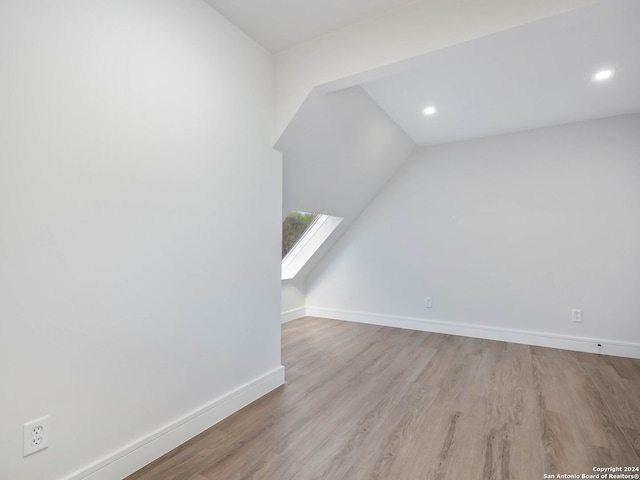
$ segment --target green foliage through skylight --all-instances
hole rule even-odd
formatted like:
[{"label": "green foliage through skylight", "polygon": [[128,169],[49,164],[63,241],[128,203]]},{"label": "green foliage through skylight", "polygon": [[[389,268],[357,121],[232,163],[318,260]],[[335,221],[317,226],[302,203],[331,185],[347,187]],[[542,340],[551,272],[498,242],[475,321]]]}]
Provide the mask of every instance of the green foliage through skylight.
[{"label": "green foliage through skylight", "polygon": [[311,226],[318,216],[318,214],[296,211],[291,211],[283,222],[282,258],[284,258],[287,254],[295,245],[303,235],[306,230]]}]

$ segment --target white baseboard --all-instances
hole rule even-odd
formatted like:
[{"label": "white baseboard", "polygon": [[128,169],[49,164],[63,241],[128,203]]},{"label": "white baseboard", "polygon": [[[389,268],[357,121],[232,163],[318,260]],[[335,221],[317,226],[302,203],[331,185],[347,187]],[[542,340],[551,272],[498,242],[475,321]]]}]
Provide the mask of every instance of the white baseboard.
[{"label": "white baseboard", "polygon": [[306,315],[331,319],[408,329],[430,332],[479,338],[560,349],[625,357],[640,359],[640,344],[612,340],[575,337],[539,332],[484,326],[408,317],[384,315],[372,313],[346,311],[314,307],[306,307]]},{"label": "white baseboard", "polygon": [[294,309],[284,312],[283,311],[281,315],[282,323],[286,323],[306,316],[306,311],[305,307],[299,307],[301,308]]},{"label": "white baseboard", "polygon": [[122,479],[131,474],[168,452],[278,387],[284,384],[285,376],[284,366],[280,367],[262,376],[170,423],[105,457],[64,478],[63,480],[109,480]]}]

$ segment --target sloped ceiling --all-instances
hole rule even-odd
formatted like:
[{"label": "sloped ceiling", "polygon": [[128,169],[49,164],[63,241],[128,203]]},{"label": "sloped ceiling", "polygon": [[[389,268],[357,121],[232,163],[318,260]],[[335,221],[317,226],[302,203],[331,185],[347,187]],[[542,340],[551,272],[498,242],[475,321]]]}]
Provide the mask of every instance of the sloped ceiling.
[{"label": "sloped ceiling", "polygon": [[[284,166],[283,218],[290,210],[303,210],[339,216],[346,219],[300,274],[306,275],[419,145],[441,143],[640,111],[640,27],[640,3],[636,0],[611,0],[449,48],[372,72],[364,72],[358,85],[335,91],[335,86],[324,84],[311,93],[277,143],[276,148],[283,152]],[[590,80],[591,74],[604,66],[616,68],[616,76],[607,83],[595,85]],[[435,117],[425,118],[421,109],[427,104],[436,104],[440,111]],[[337,82],[354,85],[354,78]]]},{"label": "sloped ceiling", "polygon": [[[640,5],[637,0],[605,2],[495,34],[426,55],[415,67],[407,71],[365,83],[362,87],[387,114],[419,145],[431,145],[631,113],[640,111]],[[615,68],[615,77],[607,82],[592,82],[591,75],[603,68]],[[437,105],[438,114],[427,119],[421,112],[425,105]]]},{"label": "sloped ceiling", "polygon": [[278,142],[276,148],[283,152],[283,219],[292,209],[327,214],[345,219],[300,274],[304,275],[359,214],[399,167],[415,151],[416,145],[370,98],[360,87],[355,87],[328,94],[312,92]]},{"label": "sloped ceiling", "polygon": [[274,53],[321,35],[376,15],[382,14],[400,6],[415,2],[415,0],[319,0],[205,0],[234,23],[250,35],[258,42]]}]

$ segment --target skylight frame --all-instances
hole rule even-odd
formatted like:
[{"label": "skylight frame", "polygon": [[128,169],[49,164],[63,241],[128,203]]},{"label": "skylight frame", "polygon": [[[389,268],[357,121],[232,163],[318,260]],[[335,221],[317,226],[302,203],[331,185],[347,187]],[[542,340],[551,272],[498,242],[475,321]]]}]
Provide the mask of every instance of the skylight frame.
[{"label": "skylight frame", "polygon": [[[314,228],[315,224],[319,221],[325,222],[324,216],[325,217],[328,215],[323,215],[320,213],[312,213],[315,217],[300,236],[282,259],[282,265],[285,265],[285,261],[294,250],[298,248],[297,252],[305,245],[300,245],[307,235],[307,233],[311,233],[311,229]],[[302,213],[311,213],[309,212],[299,212]],[[309,241],[308,237],[305,243]]]},{"label": "skylight frame", "polygon": [[343,218],[324,214],[317,214],[317,216],[282,260],[281,265],[281,280],[293,279],[317,251],[343,220]]}]

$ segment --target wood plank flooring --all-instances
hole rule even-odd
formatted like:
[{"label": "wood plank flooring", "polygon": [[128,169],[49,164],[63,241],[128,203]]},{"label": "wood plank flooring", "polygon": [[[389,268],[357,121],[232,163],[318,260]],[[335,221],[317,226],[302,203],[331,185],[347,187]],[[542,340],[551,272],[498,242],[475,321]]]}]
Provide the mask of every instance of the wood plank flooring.
[{"label": "wood plank flooring", "polygon": [[309,317],[282,325],[282,355],[288,383],[132,475],[126,480],[238,480],[242,479],[297,480],[327,479],[436,480],[534,480],[544,478],[544,474],[593,474],[593,467],[640,467],[640,361],[515,344],[320,319]]}]

